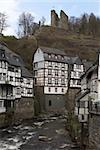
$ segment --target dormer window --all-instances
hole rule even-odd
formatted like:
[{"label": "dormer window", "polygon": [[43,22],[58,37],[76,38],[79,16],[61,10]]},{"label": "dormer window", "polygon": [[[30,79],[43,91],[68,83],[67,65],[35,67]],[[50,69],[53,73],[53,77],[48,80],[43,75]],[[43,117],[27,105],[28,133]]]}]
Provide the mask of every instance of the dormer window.
[{"label": "dormer window", "polygon": [[48,57],[51,58],[51,56],[52,55],[48,54]]},{"label": "dormer window", "polygon": [[5,54],[3,53],[1,54],[2,58],[5,58]]},{"label": "dormer window", "polygon": [[52,62],[49,62],[48,65],[51,66],[52,66]]},{"label": "dormer window", "polygon": [[56,57],[54,56],[56,55],[52,54],[52,58]]},{"label": "dormer window", "polygon": [[64,58],[65,57],[61,56],[62,60],[64,60]]},{"label": "dormer window", "polygon": [[19,60],[20,59],[16,58],[16,61],[19,62]]},{"label": "dormer window", "polygon": [[61,59],[61,55],[58,55],[58,58]]},{"label": "dormer window", "polygon": [[57,55],[55,55],[55,59],[57,59]]}]

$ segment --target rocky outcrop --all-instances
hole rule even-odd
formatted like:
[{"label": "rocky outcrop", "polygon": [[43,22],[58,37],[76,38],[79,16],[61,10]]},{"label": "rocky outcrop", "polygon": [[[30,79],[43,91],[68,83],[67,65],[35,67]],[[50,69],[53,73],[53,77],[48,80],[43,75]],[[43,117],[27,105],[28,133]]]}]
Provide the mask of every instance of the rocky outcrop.
[{"label": "rocky outcrop", "polygon": [[51,10],[51,26],[54,27],[60,28],[63,29],[68,30],[68,17],[62,9],[60,12],[60,17],[59,19],[58,15],[55,10]]}]

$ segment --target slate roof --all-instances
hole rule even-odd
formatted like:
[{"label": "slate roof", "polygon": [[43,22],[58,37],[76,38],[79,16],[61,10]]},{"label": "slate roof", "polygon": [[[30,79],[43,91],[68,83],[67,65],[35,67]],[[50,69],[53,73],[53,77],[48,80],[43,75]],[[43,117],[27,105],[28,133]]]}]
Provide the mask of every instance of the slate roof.
[{"label": "slate roof", "polygon": [[90,93],[90,90],[88,89],[83,93],[79,92],[81,93],[76,97],[75,101],[78,101],[82,98],[89,93]]},{"label": "slate roof", "polygon": [[81,77],[82,79],[85,75],[87,78],[88,74],[97,69],[98,65],[94,65],[90,67]]},{"label": "slate roof", "polygon": [[64,50],[60,50],[55,48],[41,47],[39,47],[44,53],[53,54],[61,55],[65,55],[66,57],[66,52],[65,54]]},{"label": "slate roof", "polygon": [[[5,43],[0,43],[0,60],[4,60],[8,62],[9,64],[14,66],[21,67],[22,71],[22,76],[25,77],[32,77],[32,74],[28,71],[29,70],[25,68],[25,65],[21,57],[15,53],[13,52],[9,49],[7,47]],[[5,56],[6,57],[2,57],[2,52]]]},{"label": "slate roof", "polygon": [[22,73],[22,77],[26,77],[33,78],[32,74],[30,73],[28,69],[23,66],[21,67]]},{"label": "slate roof", "polygon": [[[43,51],[44,55],[44,59],[50,61],[62,62],[66,63],[65,62],[69,64],[76,64],[81,65],[82,63],[81,59],[77,56],[75,57],[68,57],[66,53],[65,54],[64,50],[61,50],[53,48],[43,47],[38,47]],[[63,56],[63,59],[59,58],[56,59],[52,57],[49,58],[47,54],[52,54],[59,55]]]},{"label": "slate roof", "polygon": [[85,72],[86,71],[91,67],[93,66],[93,62],[92,61],[82,60],[82,62],[85,68]]},{"label": "slate roof", "polygon": [[76,57],[70,57],[71,60],[70,61],[71,65],[72,64],[82,65],[83,64],[81,60],[78,56],[74,56]]}]

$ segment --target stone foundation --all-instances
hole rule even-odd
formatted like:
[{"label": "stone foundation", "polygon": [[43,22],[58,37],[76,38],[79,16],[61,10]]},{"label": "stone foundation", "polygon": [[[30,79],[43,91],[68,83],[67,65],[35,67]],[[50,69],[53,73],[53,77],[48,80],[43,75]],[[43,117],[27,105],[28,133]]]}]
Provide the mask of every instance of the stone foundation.
[{"label": "stone foundation", "polygon": [[32,98],[24,98],[23,96],[23,98],[16,100],[15,99],[15,103],[14,106],[15,104],[14,108],[15,106],[14,113],[14,123],[19,122],[25,119],[30,119],[34,117],[34,99]]},{"label": "stone foundation", "polygon": [[65,109],[65,95],[59,95],[61,94],[57,95],[59,94],[55,95],[51,94],[53,95],[49,94],[51,95],[47,94],[45,96],[45,105],[46,111],[52,112],[63,113]]},{"label": "stone foundation", "polygon": [[91,113],[89,119],[89,146],[90,150],[100,150],[100,114],[98,113],[99,114],[93,113]]}]

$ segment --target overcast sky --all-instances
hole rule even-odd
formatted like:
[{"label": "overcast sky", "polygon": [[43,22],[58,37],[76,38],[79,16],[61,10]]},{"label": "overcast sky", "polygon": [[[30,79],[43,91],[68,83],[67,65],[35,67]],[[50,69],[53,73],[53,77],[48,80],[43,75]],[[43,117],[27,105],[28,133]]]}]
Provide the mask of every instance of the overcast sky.
[{"label": "overcast sky", "polygon": [[2,12],[6,13],[8,17],[8,21],[9,27],[5,32],[4,34],[7,35],[16,35],[17,31],[18,18],[21,13],[24,12],[29,12],[35,17],[35,21],[38,22],[42,17],[43,15],[46,19],[46,23],[49,24],[50,24],[50,13],[51,9],[55,9],[58,14],[59,14],[61,9],[65,11],[66,14],[70,17],[70,16],[74,16],[78,17],[84,13],[86,12],[86,13],[90,14],[92,11],[95,15],[100,16],[100,0],[0,0],[0,12]]}]

